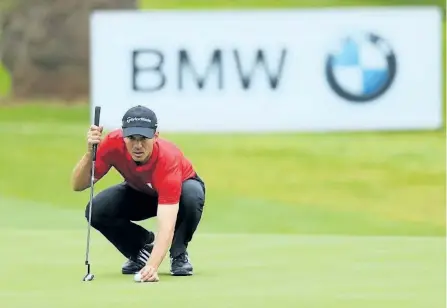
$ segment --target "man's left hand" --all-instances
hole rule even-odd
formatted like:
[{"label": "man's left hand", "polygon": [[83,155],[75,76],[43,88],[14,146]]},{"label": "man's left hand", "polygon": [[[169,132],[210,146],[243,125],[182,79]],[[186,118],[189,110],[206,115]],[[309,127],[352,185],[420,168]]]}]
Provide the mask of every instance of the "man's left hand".
[{"label": "man's left hand", "polygon": [[157,269],[152,266],[148,265],[147,265],[140,271],[141,277],[141,281],[144,282],[158,282],[159,280]]}]

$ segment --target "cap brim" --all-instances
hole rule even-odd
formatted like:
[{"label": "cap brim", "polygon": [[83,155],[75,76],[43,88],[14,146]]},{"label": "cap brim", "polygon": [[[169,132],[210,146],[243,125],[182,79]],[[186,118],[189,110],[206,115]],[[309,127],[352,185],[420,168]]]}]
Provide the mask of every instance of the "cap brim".
[{"label": "cap brim", "polygon": [[155,134],[156,130],[155,128],[135,127],[129,127],[127,128],[123,128],[123,135],[124,137],[128,137],[134,135],[139,135],[143,136],[147,138],[153,138]]}]

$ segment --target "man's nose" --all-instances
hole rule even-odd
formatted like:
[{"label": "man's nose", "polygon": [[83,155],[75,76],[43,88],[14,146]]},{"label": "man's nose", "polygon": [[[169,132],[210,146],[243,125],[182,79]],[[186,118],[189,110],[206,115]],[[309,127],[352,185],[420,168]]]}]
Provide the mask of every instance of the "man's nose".
[{"label": "man's nose", "polygon": [[142,146],[142,142],[138,140],[136,142],[135,140],[134,147],[139,148]]}]

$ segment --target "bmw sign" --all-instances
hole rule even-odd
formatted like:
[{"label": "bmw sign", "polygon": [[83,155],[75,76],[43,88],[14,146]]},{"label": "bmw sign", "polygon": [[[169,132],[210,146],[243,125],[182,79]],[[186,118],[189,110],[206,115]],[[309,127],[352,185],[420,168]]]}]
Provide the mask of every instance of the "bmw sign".
[{"label": "bmw sign", "polygon": [[341,40],[338,49],[328,55],[326,63],[326,78],[331,88],[341,97],[352,102],[369,102],[377,98],[386,92],[393,83],[397,71],[396,57],[390,45],[384,39],[373,33],[361,33],[360,35],[348,36]]}]

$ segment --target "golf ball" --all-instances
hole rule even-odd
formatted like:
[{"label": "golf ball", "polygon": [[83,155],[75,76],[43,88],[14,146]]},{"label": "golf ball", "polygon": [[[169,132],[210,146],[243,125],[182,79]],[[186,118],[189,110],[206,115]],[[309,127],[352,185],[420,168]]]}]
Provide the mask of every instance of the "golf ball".
[{"label": "golf ball", "polygon": [[137,282],[141,282],[141,274],[140,273],[136,273],[134,276],[134,281]]}]

